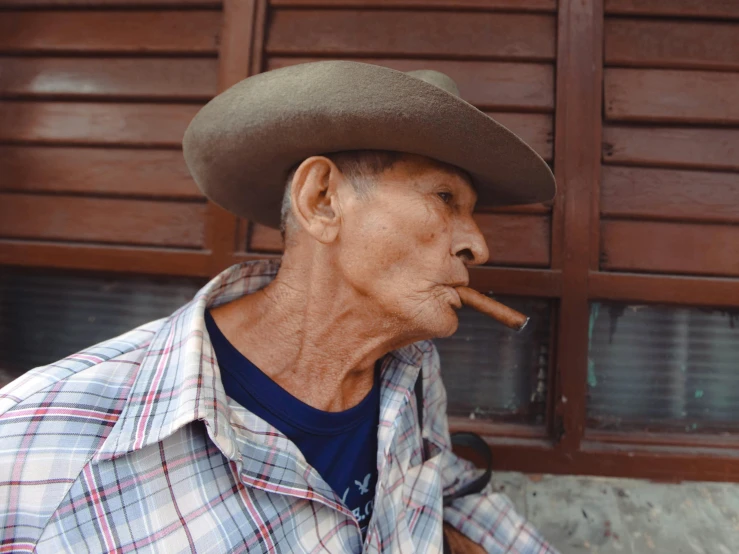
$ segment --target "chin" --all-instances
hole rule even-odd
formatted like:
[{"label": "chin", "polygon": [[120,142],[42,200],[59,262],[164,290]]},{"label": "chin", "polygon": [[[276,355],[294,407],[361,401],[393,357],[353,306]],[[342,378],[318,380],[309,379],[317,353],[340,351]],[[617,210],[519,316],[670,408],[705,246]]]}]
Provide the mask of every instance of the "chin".
[{"label": "chin", "polygon": [[432,338],[444,338],[453,335],[457,330],[459,326],[459,320],[456,312],[452,312],[451,316],[440,317],[437,321],[432,331]]},{"label": "chin", "polygon": [[438,338],[444,338],[452,335],[457,331],[459,324],[459,319],[456,311],[449,303],[444,303],[440,306],[430,306],[426,303],[427,309],[420,311],[416,310],[412,317],[406,318],[401,327],[408,338],[412,338],[413,342]]}]

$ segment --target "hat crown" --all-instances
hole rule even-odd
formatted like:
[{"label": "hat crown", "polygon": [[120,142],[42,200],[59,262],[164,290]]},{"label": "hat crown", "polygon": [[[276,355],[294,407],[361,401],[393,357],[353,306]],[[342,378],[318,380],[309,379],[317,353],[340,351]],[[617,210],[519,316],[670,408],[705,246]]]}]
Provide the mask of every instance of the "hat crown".
[{"label": "hat crown", "polygon": [[209,199],[250,221],[278,228],[285,180],[292,167],[309,157],[326,153],[359,150],[384,150],[416,154],[460,168],[470,176],[478,193],[478,206],[508,205],[548,201],[555,195],[554,178],[547,164],[514,134],[462,98],[454,80],[440,72],[428,69],[405,72],[378,65],[343,60],[325,60],[284,67],[249,77],[215,97],[199,111],[186,130],[183,140],[183,155],[194,180]]},{"label": "hat crown", "polygon": [[455,82],[448,76],[443,73],[433,70],[418,70],[407,72],[406,74],[421,80],[444,90],[458,97],[460,96],[459,90]]}]

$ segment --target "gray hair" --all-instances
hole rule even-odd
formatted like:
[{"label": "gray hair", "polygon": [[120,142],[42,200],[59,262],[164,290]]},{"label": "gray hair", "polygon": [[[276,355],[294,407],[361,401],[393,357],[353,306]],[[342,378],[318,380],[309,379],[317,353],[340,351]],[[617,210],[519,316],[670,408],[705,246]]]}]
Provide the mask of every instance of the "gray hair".
[{"label": "gray hair", "polygon": [[[375,181],[374,177],[389,169],[402,158],[404,154],[399,152],[375,150],[357,150],[326,154],[323,155],[332,161],[347,178],[357,194],[361,198],[366,198],[373,188]],[[298,163],[289,173],[287,179],[281,207],[281,232],[284,241],[288,232],[294,225],[292,219],[291,188],[293,179],[299,165]]]}]

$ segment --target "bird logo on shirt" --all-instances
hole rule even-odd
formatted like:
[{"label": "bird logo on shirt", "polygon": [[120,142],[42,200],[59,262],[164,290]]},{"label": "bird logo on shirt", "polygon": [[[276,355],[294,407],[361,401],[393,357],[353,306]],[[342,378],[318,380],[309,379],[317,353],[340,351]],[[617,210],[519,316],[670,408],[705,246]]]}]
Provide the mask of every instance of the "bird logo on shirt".
[{"label": "bird logo on shirt", "polygon": [[372,474],[368,473],[362,482],[355,480],[355,484],[358,486],[360,494],[365,494],[369,492],[369,483],[371,475]]}]

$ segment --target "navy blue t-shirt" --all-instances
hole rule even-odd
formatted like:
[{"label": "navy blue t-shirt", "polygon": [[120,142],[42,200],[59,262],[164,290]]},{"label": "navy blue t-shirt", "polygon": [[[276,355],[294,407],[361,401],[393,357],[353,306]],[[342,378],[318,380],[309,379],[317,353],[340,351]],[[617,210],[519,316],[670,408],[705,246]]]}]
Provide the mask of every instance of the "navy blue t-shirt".
[{"label": "navy blue t-shirt", "polygon": [[371,391],[357,406],[342,412],[326,412],[313,408],[291,395],[271,379],[233,346],[220,331],[210,313],[205,311],[205,320],[221,373],[221,378],[226,394],[242,406],[266,421],[287,436],[301,451],[310,465],[314,467],[354,514],[364,536],[372,513],[377,476],[377,433],[379,421],[379,372],[376,368],[375,383]]}]

